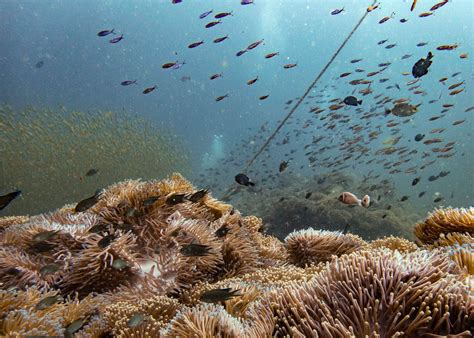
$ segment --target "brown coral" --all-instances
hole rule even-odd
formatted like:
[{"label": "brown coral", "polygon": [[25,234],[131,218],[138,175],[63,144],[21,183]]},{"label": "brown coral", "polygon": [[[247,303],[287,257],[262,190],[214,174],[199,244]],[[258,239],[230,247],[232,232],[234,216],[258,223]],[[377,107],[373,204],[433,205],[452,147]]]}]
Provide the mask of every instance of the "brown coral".
[{"label": "brown coral", "polygon": [[457,233],[466,234],[470,236],[474,236],[474,207],[468,208],[451,208],[437,209],[428,216],[425,221],[415,225],[415,235],[422,244],[432,244],[438,240],[441,234]]},{"label": "brown coral", "polygon": [[374,240],[369,243],[368,248],[372,249],[383,248],[387,248],[393,250],[397,250],[403,252],[412,252],[417,250],[418,248],[416,244],[404,238],[392,236],[388,236],[380,239]]},{"label": "brown coral", "polygon": [[278,321],[273,335],[310,336],[328,337],[333,336],[377,336],[390,337],[395,335],[420,336],[424,333],[438,332],[442,334],[463,332],[474,319],[473,303],[465,294],[467,287],[450,279],[451,264],[447,257],[439,254],[419,251],[404,255],[397,251],[383,250],[372,250],[359,252],[333,259],[326,268],[307,284],[295,285],[271,293],[261,306],[271,306]]},{"label": "brown coral", "polygon": [[343,254],[347,254],[355,251],[363,247],[365,243],[360,237],[350,234],[344,235],[340,232],[336,232],[320,230],[309,229],[305,230],[296,231],[288,235],[285,240],[289,255],[289,261],[293,264],[304,267],[304,266],[330,260],[333,255],[339,256]]}]

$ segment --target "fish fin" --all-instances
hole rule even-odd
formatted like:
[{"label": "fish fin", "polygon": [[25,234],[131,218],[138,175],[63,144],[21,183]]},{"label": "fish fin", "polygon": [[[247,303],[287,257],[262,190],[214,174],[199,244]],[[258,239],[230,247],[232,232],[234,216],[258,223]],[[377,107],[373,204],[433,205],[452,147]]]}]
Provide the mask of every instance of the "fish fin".
[{"label": "fish fin", "polygon": [[366,195],[362,198],[361,203],[361,205],[366,208],[368,208],[370,204],[370,197],[367,195]]}]

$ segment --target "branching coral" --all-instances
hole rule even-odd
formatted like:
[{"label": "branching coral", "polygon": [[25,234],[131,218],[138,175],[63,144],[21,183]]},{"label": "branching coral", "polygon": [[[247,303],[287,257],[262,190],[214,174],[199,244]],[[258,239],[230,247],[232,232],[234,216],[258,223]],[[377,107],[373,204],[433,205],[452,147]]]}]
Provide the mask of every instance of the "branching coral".
[{"label": "branching coral", "polygon": [[328,261],[332,255],[338,256],[356,251],[363,247],[365,243],[360,237],[350,234],[344,235],[340,232],[336,232],[316,230],[310,228],[306,230],[296,231],[288,235],[285,240],[289,255],[289,261],[293,264],[303,267],[310,264]]},{"label": "branching coral", "polygon": [[437,209],[429,215],[425,221],[417,224],[415,227],[415,234],[419,241],[424,244],[432,244],[439,239],[441,234],[458,233],[474,236],[474,207],[468,208],[453,208]]}]

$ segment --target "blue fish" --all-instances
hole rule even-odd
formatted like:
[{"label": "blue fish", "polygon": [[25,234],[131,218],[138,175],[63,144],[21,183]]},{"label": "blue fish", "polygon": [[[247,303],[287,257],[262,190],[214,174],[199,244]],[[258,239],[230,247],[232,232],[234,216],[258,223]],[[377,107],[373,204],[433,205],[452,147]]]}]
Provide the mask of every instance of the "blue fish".
[{"label": "blue fish", "polygon": [[212,10],[205,12],[200,15],[199,18],[202,19],[208,16],[209,15],[214,11]]},{"label": "blue fish", "polygon": [[114,29],[110,30],[104,30],[97,33],[98,36],[101,37],[107,36],[107,35],[111,34],[115,34]]},{"label": "blue fish", "polygon": [[117,43],[123,39],[124,39],[123,34],[121,36],[114,38],[110,40],[109,39],[109,43],[115,44],[116,43]]},{"label": "blue fish", "polygon": [[137,84],[137,80],[132,80],[134,81],[128,80],[124,81],[122,81],[121,84],[123,86],[128,86],[133,84]]},{"label": "blue fish", "polygon": [[254,4],[254,0],[241,0],[241,5],[245,5]]}]

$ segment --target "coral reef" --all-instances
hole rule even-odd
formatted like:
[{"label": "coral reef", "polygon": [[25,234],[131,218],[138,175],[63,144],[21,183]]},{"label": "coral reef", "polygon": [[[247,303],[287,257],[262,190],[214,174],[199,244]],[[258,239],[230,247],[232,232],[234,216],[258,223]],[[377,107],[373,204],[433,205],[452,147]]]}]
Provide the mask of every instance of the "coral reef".
[{"label": "coral reef", "polygon": [[453,208],[437,209],[428,216],[424,222],[418,223],[415,227],[415,235],[420,242],[424,244],[432,244],[439,240],[441,233],[445,235],[454,233],[459,234],[465,234],[470,237],[474,236],[474,207],[464,208],[457,209]]},{"label": "coral reef", "polygon": [[[359,236],[332,231],[308,229],[292,232],[283,242],[264,232],[263,220],[254,216],[243,216],[231,206],[214,199],[210,192],[198,190],[178,173],[160,181],[130,180],[111,185],[100,194],[95,205],[85,211],[74,212],[75,205],[67,205],[51,213],[28,217],[0,217],[0,336],[151,337],[265,337],[274,336],[365,337],[418,336],[467,334],[474,319],[472,223],[461,222],[452,216],[450,225],[462,223],[462,234],[438,232],[440,221],[426,225],[421,232],[430,236],[419,246],[405,239],[393,236],[366,242]],[[465,210],[448,210],[449,215],[464,215]]]},{"label": "coral reef", "polygon": [[413,237],[411,225],[419,219],[422,215],[416,215],[409,205],[399,202],[393,195],[394,188],[391,182],[372,184],[368,182],[361,185],[353,192],[361,195],[370,194],[372,202],[368,209],[346,205],[338,201],[337,197],[349,187],[357,186],[357,182],[354,178],[344,174],[337,173],[320,174],[313,177],[287,174],[276,179],[270,184],[263,182],[251,189],[238,188],[240,193],[233,196],[232,203],[238,209],[262,218],[269,224],[267,232],[283,240],[287,234],[295,230],[305,229],[309,226],[318,229],[333,231],[342,231],[347,227],[349,232],[359,235],[366,239],[375,239],[389,234],[411,239]]}]

